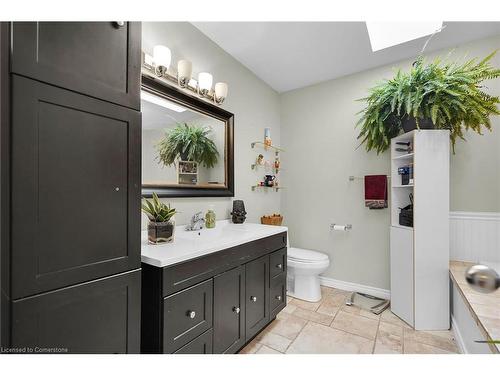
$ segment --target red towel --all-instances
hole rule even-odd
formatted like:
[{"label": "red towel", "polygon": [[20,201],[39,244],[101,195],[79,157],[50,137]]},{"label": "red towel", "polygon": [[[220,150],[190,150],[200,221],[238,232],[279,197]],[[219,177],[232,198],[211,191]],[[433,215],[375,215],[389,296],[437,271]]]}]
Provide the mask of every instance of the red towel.
[{"label": "red towel", "polygon": [[365,193],[365,206],[371,209],[380,209],[388,207],[387,200],[387,175],[369,175],[364,177]]}]

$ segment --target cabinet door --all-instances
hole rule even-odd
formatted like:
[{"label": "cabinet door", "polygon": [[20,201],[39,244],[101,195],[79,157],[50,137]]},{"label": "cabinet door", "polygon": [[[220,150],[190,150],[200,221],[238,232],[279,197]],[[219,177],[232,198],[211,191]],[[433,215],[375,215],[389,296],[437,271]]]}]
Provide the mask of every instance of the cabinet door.
[{"label": "cabinet door", "polygon": [[141,136],[139,112],[15,75],[12,81],[12,139],[11,205],[12,294],[15,299],[111,275],[140,267],[140,180]]},{"label": "cabinet door", "polygon": [[12,27],[12,72],[108,101],[140,110],[141,24],[128,22],[121,26],[114,22],[13,22]]},{"label": "cabinet door", "polygon": [[413,245],[413,229],[400,228],[391,226],[390,235],[390,258],[391,280],[391,311],[413,327],[414,324],[414,268]]},{"label": "cabinet door", "polygon": [[243,265],[239,267],[219,275],[214,278],[214,353],[218,354],[223,353],[234,353],[238,351],[245,342],[245,310],[244,306],[245,300],[245,269]]},{"label": "cabinet door", "polygon": [[213,321],[213,281],[211,279],[172,295],[164,299],[163,308],[163,353],[172,353],[186,344],[208,329],[212,327]]},{"label": "cabinet door", "polygon": [[246,339],[247,341],[260,331],[270,320],[269,313],[269,256],[264,256],[246,264],[245,267],[246,276],[245,280],[246,294]]},{"label": "cabinet door", "polygon": [[173,354],[212,354],[213,334],[213,329],[210,329],[193,340],[175,352]]},{"label": "cabinet door", "polygon": [[12,305],[12,347],[61,349],[61,352],[76,353],[138,353],[140,346],[140,269],[122,274],[66,288],[36,296],[14,301]]}]

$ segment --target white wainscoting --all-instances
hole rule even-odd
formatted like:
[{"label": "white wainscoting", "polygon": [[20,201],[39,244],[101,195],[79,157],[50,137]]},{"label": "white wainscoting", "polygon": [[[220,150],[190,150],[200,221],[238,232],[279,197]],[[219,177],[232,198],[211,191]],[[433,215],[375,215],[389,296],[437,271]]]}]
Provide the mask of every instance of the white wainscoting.
[{"label": "white wainscoting", "polygon": [[496,212],[466,212],[456,211],[450,213],[450,260],[456,260],[467,261],[477,263],[483,261],[500,262],[500,213]]}]

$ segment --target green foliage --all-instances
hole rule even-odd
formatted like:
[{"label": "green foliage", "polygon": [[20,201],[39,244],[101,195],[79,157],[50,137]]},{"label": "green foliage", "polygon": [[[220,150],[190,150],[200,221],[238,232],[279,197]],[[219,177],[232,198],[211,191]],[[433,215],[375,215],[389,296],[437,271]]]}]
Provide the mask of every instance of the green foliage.
[{"label": "green foliage", "polygon": [[177,212],[175,208],[171,208],[169,204],[162,203],[159,199],[156,193],[153,193],[152,200],[143,199],[142,206],[142,210],[148,217],[151,222],[168,222]]},{"label": "green foliage", "polygon": [[361,129],[358,139],[362,139],[367,151],[375,150],[379,153],[383,152],[389,148],[390,140],[401,132],[401,120],[408,117],[415,118],[418,126],[420,119],[431,119],[436,129],[449,129],[453,150],[457,138],[464,139],[464,130],[472,130],[482,135],[482,126],[491,131],[490,115],[500,115],[497,105],[500,101],[499,96],[492,96],[483,91],[482,81],[500,78],[500,70],[493,67],[489,62],[498,51],[495,51],[479,62],[474,59],[461,63],[443,61],[439,58],[427,65],[421,55],[408,73],[398,71],[393,79],[384,81],[370,90],[369,96],[360,100],[368,102],[366,108],[360,112],[362,116],[357,124]]},{"label": "green foliage", "polygon": [[211,129],[207,127],[203,127],[191,126],[186,123],[179,124],[173,129],[167,131],[164,138],[158,143],[157,147],[159,154],[158,158],[160,162],[167,166],[173,164],[179,155],[185,155],[188,160],[194,161],[208,168],[212,168],[217,164],[219,153],[215,144],[209,137]]}]

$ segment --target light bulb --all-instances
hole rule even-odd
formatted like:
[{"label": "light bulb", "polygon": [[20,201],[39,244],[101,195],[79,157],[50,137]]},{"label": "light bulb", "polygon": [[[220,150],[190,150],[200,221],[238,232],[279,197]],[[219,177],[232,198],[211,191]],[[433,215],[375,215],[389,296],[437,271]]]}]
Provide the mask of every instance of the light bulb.
[{"label": "light bulb", "polygon": [[190,61],[186,60],[180,60],[178,63],[178,83],[181,87],[185,88],[188,84],[191,79],[192,73],[192,64]]},{"label": "light bulb", "polygon": [[159,45],[158,45],[153,48],[153,59],[155,63],[157,71],[158,72],[156,73],[161,75],[167,71],[170,65],[171,61],[171,52],[169,48],[165,46]]},{"label": "light bulb", "polygon": [[206,72],[200,72],[198,76],[198,91],[200,95],[205,95],[209,93],[212,87],[213,78],[211,74]]},{"label": "light bulb", "polygon": [[216,104],[222,104],[223,102],[227,96],[228,92],[228,85],[223,82],[219,82],[215,84],[214,93],[214,100]]}]

